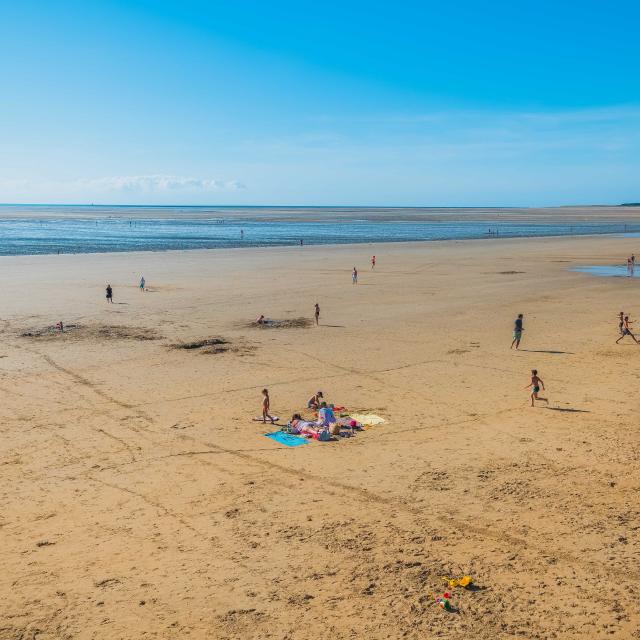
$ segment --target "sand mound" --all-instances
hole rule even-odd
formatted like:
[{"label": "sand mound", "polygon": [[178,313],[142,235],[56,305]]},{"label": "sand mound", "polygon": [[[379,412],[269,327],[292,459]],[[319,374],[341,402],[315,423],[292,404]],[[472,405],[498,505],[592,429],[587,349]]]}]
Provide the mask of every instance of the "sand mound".
[{"label": "sand mound", "polygon": [[242,325],[245,327],[262,329],[287,328],[307,328],[313,325],[313,321],[311,319],[303,317],[297,317],[299,318],[285,319],[267,319],[262,323],[252,322]]},{"label": "sand mound", "polygon": [[122,325],[112,325],[96,324],[86,325],[70,323],[65,325],[62,332],[56,325],[26,330],[20,333],[20,337],[43,339],[99,339],[134,340],[146,341],[162,339],[164,336],[158,334],[155,329]]},{"label": "sand mound", "polygon": [[216,354],[230,352],[245,354],[252,352],[255,348],[244,344],[234,344],[221,337],[214,337],[197,340],[177,343],[170,345],[171,349],[192,350],[204,354]]}]

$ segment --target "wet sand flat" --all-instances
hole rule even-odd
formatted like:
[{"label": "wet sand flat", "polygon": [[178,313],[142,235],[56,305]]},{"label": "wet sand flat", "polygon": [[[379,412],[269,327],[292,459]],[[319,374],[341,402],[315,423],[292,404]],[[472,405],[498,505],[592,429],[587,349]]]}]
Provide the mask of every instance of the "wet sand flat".
[{"label": "wet sand flat", "polygon": [[[0,257],[1,510],[2,557],[0,639],[121,638],[302,639],[383,638],[639,638],[640,462],[637,385],[640,348],[627,338],[615,346],[618,310],[640,315],[640,282],[634,278],[602,278],[569,270],[580,265],[619,264],[636,249],[637,238],[593,237],[179,252]],[[270,427],[250,421],[259,412],[261,388],[269,387],[274,414],[290,417],[319,388],[331,402],[384,417],[386,422],[341,441],[289,448],[263,437]],[[315,301],[321,306],[321,325],[261,330],[246,325],[261,314],[284,321],[312,316]],[[445,586],[440,576],[473,575],[475,590],[453,589],[451,614],[433,604]],[[546,383],[549,406],[530,408],[526,385],[535,366]],[[513,320],[521,311],[525,328],[521,351],[509,351]],[[59,320],[79,328],[64,337],[47,332]],[[107,305],[103,295],[107,281],[113,285],[115,305]],[[151,291],[142,294],[136,286],[143,273]],[[360,269],[359,285],[350,284],[353,265]],[[368,267],[371,254],[378,256],[375,273]]]}]

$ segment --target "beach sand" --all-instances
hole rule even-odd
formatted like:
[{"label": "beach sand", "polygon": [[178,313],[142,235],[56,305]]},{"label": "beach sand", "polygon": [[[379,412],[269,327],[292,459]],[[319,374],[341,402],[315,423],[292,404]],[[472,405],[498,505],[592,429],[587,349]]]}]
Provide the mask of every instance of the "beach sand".
[{"label": "beach sand", "polygon": [[[2,547],[0,638],[10,640],[181,638],[303,639],[462,638],[640,638],[640,474],[638,375],[640,348],[627,338],[616,347],[618,310],[640,316],[639,279],[595,277],[567,270],[578,265],[619,263],[637,247],[634,238],[589,237],[295,248],[1,258],[0,409],[2,418],[0,531]],[[259,413],[262,387],[270,388],[273,413],[289,418],[319,388],[329,401],[386,418],[386,423],[340,441],[287,448],[263,436],[270,428],[250,420]],[[259,314],[278,319],[312,318],[315,301],[321,305],[321,326],[261,329],[246,325]],[[453,589],[451,614],[433,604],[445,586],[440,576],[473,575],[475,590]],[[534,366],[546,383],[549,406],[530,407],[527,385]],[[509,351],[513,319],[523,312],[525,329],[521,352]],[[179,349],[175,344],[220,337],[225,343],[205,349]],[[60,320],[80,326],[62,335],[37,335]],[[115,305],[105,304],[105,283],[113,285]],[[151,290],[142,294],[136,286],[143,273]],[[360,268],[360,284],[351,285],[352,266]],[[379,259],[374,273],[368,266],[372,253]]]}]

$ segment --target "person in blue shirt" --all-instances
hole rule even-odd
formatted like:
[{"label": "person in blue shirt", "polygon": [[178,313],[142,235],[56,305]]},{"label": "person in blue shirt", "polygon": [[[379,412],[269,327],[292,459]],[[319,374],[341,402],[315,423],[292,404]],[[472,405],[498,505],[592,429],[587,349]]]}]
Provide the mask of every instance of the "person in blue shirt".
[{"label": "person in blue shirt", "polygon": [[514,348],[518,349],[521,340],[523,328],[523,314],[519,314],[515,321],[513,335],[513,340],[510,348]]}]

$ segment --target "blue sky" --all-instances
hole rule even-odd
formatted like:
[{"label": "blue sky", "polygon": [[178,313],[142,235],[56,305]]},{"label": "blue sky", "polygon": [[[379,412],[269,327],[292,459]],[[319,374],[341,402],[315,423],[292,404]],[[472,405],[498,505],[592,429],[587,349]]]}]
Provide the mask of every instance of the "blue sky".
[{"label": "blue sky", "polygon": [[640,200],[640,4],[625,0],[609,6],[602,2],[439,2],[279,1],[164,1],[0,2],[0,202],[78,202],[152,204],[247,204],[483,206],[622,202]]}]

